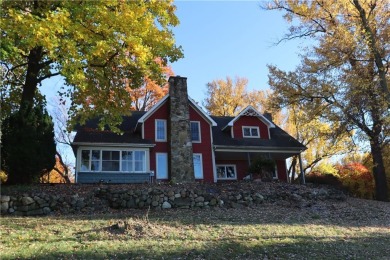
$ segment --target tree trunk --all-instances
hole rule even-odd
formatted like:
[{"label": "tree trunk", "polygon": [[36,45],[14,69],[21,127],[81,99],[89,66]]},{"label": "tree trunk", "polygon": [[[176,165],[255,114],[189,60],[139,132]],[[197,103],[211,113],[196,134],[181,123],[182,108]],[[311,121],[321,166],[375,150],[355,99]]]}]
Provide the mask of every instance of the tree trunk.
[{"label": "tree trunk", "polygon": [[288,177],[290,181],[288,182],[293,183],[294,179],[295,179],[296,169],[297,160],[297,156],[293,156],[293,157],[290,167],[288,171],[288,176],[289,175],[291,176],[289,178],[289,176]]},{"label": "tree trunk", "polygon": [[379,142],[379,138],[377,137],[370,141],[371,148],[371,152],[373,161],[373,172],[375,183],[375,199],[381,201],[388,201],[388,190],[386,177],[383,159],[383,155],[381,147]]},{"label": "tree trunk", "polygon": [[22,98],[21,96],[20,108],[24,107],[25,108],[31,108],[34,103],[34,99],[38,83],[38,79],[41,68],[40,62],[43,56],[43,48],[39,46],[30,50],[28,57],[28,63],[26,76],[24,86],[23,84]]}]

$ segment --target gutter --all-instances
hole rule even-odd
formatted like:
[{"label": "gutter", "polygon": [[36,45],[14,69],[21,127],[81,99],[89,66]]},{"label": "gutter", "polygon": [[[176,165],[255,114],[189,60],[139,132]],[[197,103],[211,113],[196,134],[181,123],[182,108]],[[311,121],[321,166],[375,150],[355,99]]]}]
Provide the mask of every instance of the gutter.
[{"label": "gutter", "polygon": [[281,153],[300,153],[307,149],[305,148],[301,148],[281,147],[258,147],[258,148],[251,146],[232,146],[218,145],[214,145],[214,151],[219,152],[260,152]]},{"label": "gutter", "polygon": [[71,146],[91,146],[116,147],[134,147],[147,148],[151,148],[155,147],[156,144],[152,144],[126,143],[105,143],[87,142],[73,142],[72,141]]}]

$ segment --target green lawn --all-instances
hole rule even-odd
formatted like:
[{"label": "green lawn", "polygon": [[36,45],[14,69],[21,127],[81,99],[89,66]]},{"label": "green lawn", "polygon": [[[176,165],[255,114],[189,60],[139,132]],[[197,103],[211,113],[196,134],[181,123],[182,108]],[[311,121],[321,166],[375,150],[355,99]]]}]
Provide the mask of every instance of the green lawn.
[{"label": "green lawn", "polygon": [[[0,232],[1,241],[0,250],[2,259],[164,259],[390,259],[390,229],[387,211],[381,211],[382,206],[376,207],[378,214],[371,212],[369,205],[361,211],[358,207],[331,205],[316,209],[302,209],[266,204],[254,208],[240,209],[171,210],[150,212],[138,210],[114,212],[91,216],[80,216],[18,217],[2,216]],[[364,215],[366,211],[376,217],[369,215],[367,220]],[[380,204],[386,207],[390,204]]]}]

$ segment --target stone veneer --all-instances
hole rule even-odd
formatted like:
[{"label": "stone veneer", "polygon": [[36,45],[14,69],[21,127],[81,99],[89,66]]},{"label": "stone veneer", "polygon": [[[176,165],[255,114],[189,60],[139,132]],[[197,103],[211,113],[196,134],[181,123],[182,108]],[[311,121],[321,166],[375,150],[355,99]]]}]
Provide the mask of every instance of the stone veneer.
[{"label": "stone veneer", "polygon": [[194,182],[193,155],[190,127],[189,106],[187,87],[187,78],[183,77],[178,76],[169,78],[170,111],[168,131],[168,136],[170,145],[169,164],[170,180],[174,183],[183,183]]}]

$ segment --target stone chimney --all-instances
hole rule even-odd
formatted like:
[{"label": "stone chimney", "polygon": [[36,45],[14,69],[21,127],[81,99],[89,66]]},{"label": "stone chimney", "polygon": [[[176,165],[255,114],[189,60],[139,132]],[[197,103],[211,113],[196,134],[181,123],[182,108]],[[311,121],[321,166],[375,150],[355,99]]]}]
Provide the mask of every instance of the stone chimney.
[{"label": "stone chimney", "polygon": [[268,119],[268,120],[272,122],[272,118],[273,120],[272,115],[272,114],[266,111],[265,111],[263,115],[264,115],[264,117]]},{"label": "stone chimney", "polygon": [[190,127],[189,104],[187,90],[187,78],[178,76],[169,78],[169,98],[170,102],[169,129],[170,154],[169,159],[170,178],[173,183],[179,183],[194,182],[193,155]]}]

